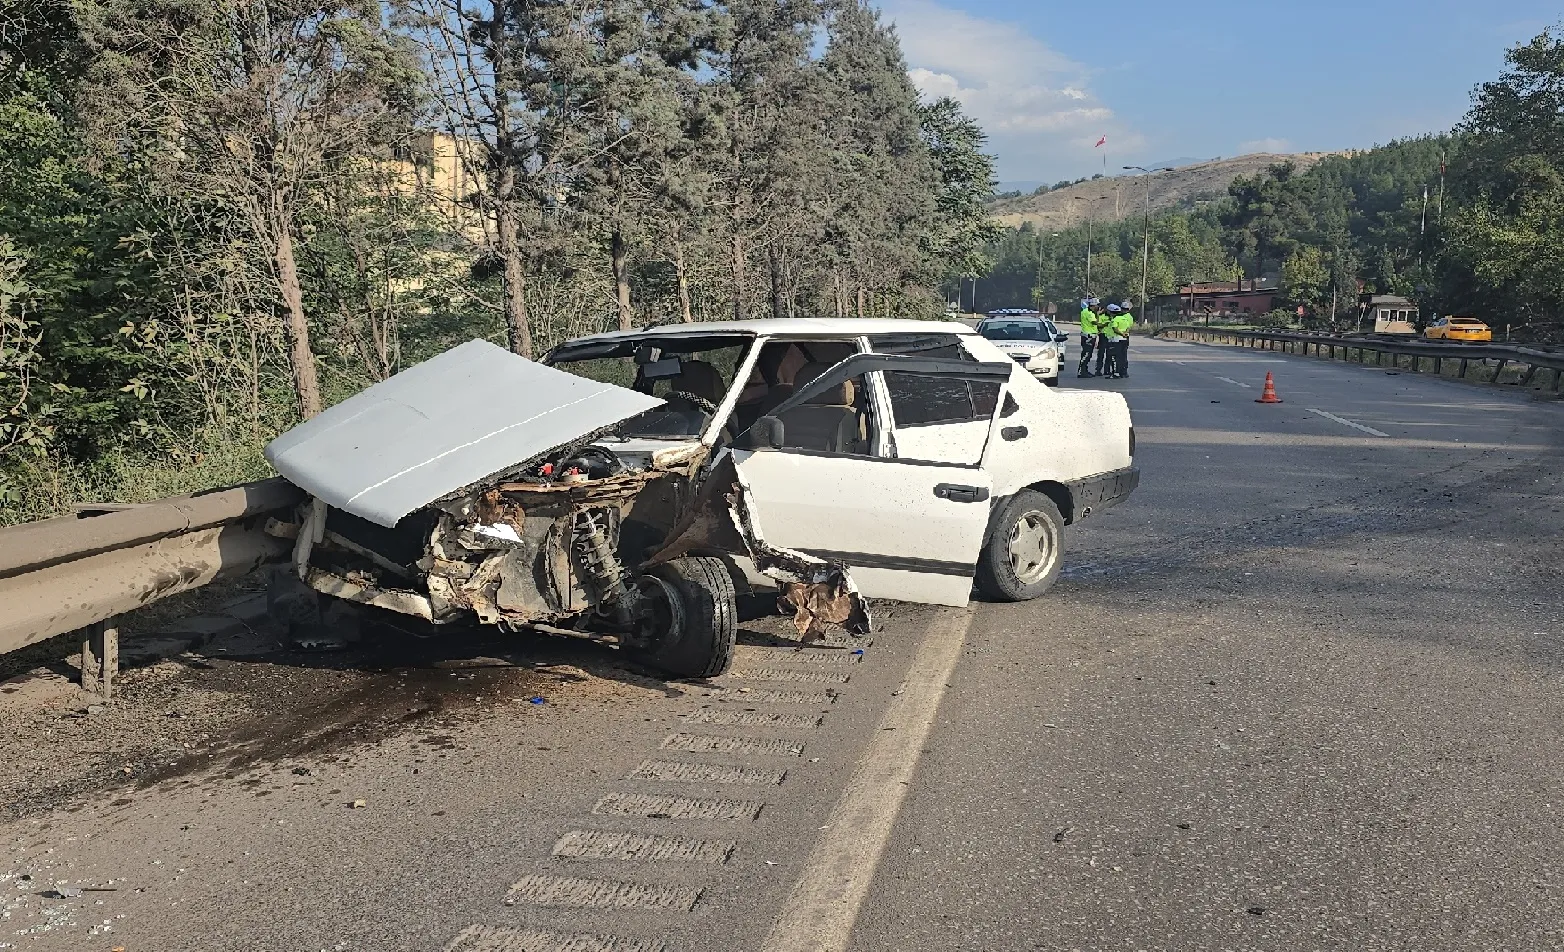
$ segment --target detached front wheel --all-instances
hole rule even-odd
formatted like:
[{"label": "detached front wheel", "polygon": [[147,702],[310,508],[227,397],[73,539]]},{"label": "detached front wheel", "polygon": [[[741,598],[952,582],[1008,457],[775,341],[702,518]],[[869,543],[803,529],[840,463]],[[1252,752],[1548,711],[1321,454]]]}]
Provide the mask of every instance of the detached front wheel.
[{"label": "detached front wheel", "polygon": [[1058,578],[1062,563],[1064,521],[1055,503],[1047,495],[1031,490],[1022,490],[1014,495],[996,512],[978,562],[976,580],[979,590],[988,597],[1004,601],[1022,601],[1039,597],[1050,589]]},{"label": "detached front wheel", "polygon": [[708,557],[684,557],[652,568],[646,587],[648,596],[658,601],[655,624],[646,644],[632,651],[641,663],[679,678],[710,678],[725,672],[731,663],[738,625],[737,597],[731,574],[722,560]]}]

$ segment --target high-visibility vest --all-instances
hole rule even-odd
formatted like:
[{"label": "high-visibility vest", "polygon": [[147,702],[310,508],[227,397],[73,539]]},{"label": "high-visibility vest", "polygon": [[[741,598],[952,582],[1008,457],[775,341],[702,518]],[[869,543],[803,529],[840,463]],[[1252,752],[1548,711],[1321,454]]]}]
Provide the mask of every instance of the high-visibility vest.
[{"label": "high-visibility vest", "polygon": [[1111,323],[1113,330],[1118,337],[1127,337],[1134,324],[1133,315],[1127,312],[1115,316]]},{"label": "high-visibility vest", "polygon": [[1081,311],[1080,318],[1080,324],[1082,329],[1082,333],[1086,335],[1095,335],[1098,331],[1098,316],[1090,308],[1086,308]]}]

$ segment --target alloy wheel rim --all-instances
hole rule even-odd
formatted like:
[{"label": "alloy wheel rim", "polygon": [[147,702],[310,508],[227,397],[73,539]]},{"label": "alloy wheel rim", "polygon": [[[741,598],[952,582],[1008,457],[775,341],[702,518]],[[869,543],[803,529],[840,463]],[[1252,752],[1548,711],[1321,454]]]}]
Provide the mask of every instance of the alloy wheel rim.
[{"label": "alloy wheel rim", "polygon": [[1007,552],[1011,568],[1018,580],[1024,584],[1031,584],[1047,576],[1052,568],[1058,552],[1052,521],[1047,519],[1040,511],[1033,510],[1022,514],[1012,526],[1007,542]]}]

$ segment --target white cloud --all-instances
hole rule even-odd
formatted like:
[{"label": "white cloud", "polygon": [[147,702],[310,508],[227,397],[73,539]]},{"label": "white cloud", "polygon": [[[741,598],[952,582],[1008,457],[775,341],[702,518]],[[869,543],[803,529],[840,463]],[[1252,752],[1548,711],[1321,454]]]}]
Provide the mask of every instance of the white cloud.
[{"label": "white cloud", "polygon": [[1241,154],[1264,153],[1289,153],[1292,149],[1292,143],[1286,138],[1269,137],[1241,142],[1238,147]]},{"label": "white cloud", "polygon": [[948,96],[959,101],[989,134],[991,151],[998,155],[1001,179],[1040,179],[1082,174],[1100,160],[1103,151],[1093,146],[1105,134],[1114,156],[1126,156],[1142,146],[1143,138],[1126,127],[1089,89],[1089,68],[1056,51],[1018,25],[976,17],[929,0],[880,0],[880,6],[895,24],[909,64],[909,78],[926,98]]}]

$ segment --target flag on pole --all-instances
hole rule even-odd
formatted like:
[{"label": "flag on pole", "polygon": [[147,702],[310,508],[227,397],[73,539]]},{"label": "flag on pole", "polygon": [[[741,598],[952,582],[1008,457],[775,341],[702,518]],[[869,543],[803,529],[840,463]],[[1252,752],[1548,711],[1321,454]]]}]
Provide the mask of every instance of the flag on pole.
[{"label": "flag on pole", "polygon": [[1105,145],[1106,141],[1106,136],[1102,135],[1096,143],[1095,142],[1094,148],[1101,147]]}]

